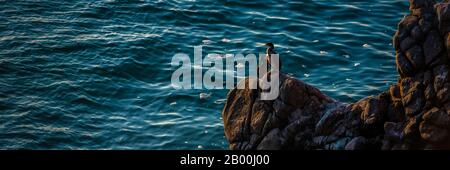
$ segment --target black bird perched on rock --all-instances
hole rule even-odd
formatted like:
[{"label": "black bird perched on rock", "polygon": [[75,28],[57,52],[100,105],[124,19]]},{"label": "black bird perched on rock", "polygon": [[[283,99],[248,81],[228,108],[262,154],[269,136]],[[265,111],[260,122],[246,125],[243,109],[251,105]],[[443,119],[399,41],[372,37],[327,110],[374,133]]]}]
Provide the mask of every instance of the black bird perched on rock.
[{"label": "black bird perched on rock", "polygon": [[[270,43],[267,43],[264,45],[269,47],[266,50],[266,60],[270,67],[271,69],[272,67],[271,58],[271,54],[277,54],[274,50],[275,47],[273,43],[269,42]],[[281,72],[281,59],[279,59],[279,69]]]}]

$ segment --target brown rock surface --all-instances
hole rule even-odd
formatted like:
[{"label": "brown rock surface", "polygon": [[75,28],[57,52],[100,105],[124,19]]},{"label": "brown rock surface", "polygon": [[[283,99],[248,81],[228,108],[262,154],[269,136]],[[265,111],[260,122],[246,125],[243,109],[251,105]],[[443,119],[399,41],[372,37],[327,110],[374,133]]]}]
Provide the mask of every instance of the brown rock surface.
[{"label": "brown rock surface", "polygon": [[230,144],[230,149],[345,149],[349,150],[362,149],[450,149],[450,84],[448,55],[450,51],[450,2],[437,3],[433,0],[410,0],[410,13],[398,24],[398,30],[393,39],[396,52],[396,60],[399,76],[398,83],[391,86],[391,88],[376,96],[370,96],[350,104],[339,102],[325,95],[315,88],[295,78],[284,75],[280,78],[280,95],[277,99],[270,101],[259,100],[259,90],[246,89],[242,90],[234,89],[230,91],[222,113],[226,137]]}]

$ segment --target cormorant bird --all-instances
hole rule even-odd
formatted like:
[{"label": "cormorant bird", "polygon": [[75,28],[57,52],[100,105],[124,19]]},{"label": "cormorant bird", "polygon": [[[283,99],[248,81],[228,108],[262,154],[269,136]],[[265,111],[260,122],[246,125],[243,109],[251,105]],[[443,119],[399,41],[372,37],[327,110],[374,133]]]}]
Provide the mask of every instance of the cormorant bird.
[{"label": "cormorant bird", "polygon": [[[270,67],[271,68],[272,68],[271,59],[271,54],[278,54],[274,51],[274,47],[275,48],[273,43],[269,42],[270,43],[267,43],[264,45],[269,47],[266,50],[266,60]],[[279,69],[281,72],[281,59],[279,59]]]}]

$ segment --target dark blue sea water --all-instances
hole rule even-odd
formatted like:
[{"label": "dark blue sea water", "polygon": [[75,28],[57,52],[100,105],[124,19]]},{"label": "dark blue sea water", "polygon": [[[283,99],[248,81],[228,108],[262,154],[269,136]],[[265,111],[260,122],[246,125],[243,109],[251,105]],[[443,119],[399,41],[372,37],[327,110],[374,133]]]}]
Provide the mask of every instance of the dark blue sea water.
[{"label": "dark blue sea water", "polygon": [[[228,144],[224,137],[221,112],[228,90],[176,90],[171,87],[170,80],[173,71],[178,68],[170,65],[173,54],[181,52],[193,55],[193,46],[204,45],[202,53],[261,53],[265,51],[258,43],[271,41],[276,44],[278,52],[283,59],[283,70],[319,88],[327,94],[345,102],[351,102],[385,90],[396,81],[394,54],[391,42],[397,23],[408,10],[408,2],[404,0],[383,0],[379,1],[363,0],[262,0],[258,1],[234,0],[153,0],[146,1],[132,0],[91,0],[68,1],[54,0],[0,0],[0,149],[226,149]],[[210,95],[206,100],[199,99],[201,92]]]}]

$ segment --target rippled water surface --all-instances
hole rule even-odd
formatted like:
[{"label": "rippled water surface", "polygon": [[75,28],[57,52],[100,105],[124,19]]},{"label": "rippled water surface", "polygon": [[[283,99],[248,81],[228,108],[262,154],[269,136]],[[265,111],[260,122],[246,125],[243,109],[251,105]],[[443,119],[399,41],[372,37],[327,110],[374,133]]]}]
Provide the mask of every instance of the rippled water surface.
[{"label": "rippled water surface", "polygon": [[[394,54],[391,42],[397,23],[408,10],[408,2],[404,0],[361,1],[357,0],[321,0],[283,1],[267,0],[256,1],[238,0],[176,0],[123,1],[117,0],[99,1],[89,0],[71,1],[49,0],[34,1],[0,0],[0,149],[22,148],[29,149],[226,149],[228,144],[224,137],[221,113],[227,90],[175,90],[170,85],[171,74],[177,68],[170,65],[173,54],[181,52],[193,55],[193,46],[204,45],[202,53],[262,53],[265,49],[257,44],[263,42],[274,41],[283,60],[283,69],[294,76],[316,86],[329,95],[346,102],[355,101],[365,96],[379,93],[396,81]],[[200,93],[204,93],[210,98],[200,99]]]}]

